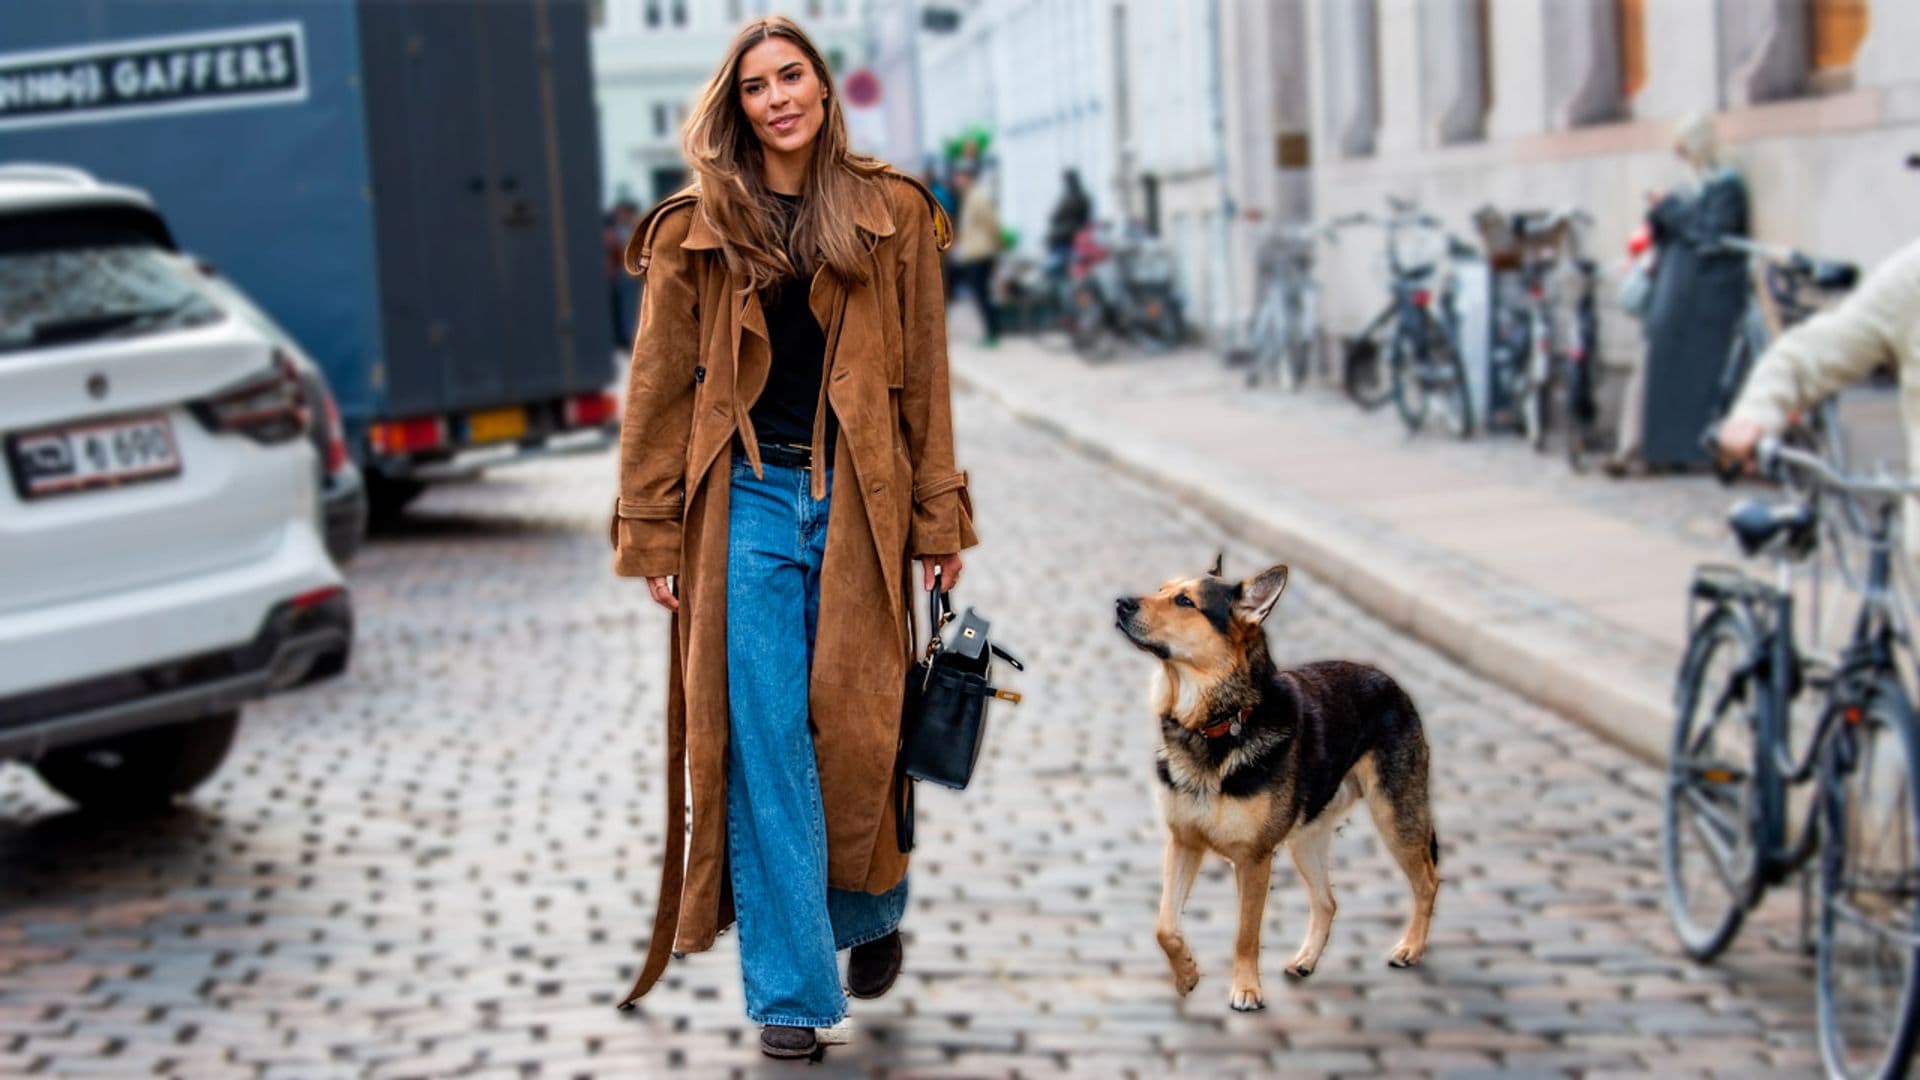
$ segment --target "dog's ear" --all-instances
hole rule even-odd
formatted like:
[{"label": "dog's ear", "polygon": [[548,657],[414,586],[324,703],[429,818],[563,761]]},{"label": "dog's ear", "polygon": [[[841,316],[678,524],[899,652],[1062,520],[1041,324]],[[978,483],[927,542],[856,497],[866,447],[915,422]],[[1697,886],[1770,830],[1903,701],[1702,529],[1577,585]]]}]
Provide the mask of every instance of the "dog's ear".
[{"label": "dog's ear", "polygon": [[1208,572],[1209,576],[1219,578],[1223,576],[1224,551],[1217,553],[1214,561]]},{"label": "dog's ear", "polygon": [[1289,569],[1284,565],[1277,565],[1244,582],[1238,587],[1233,609],[1237,617],[1257,624],[1265,621],[1286,587]]}]

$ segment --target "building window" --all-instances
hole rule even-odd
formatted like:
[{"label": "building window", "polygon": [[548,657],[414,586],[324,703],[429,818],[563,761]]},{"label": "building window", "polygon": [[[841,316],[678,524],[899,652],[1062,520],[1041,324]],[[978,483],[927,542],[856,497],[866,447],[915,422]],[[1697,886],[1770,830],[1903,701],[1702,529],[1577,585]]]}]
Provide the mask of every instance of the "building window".
[{"label": "building window", "polygon": [[806,9],[807,16],[811,19],[816,19],[820,18],[823,12],[823,5],[822,0],[807,0]]},{"label": "building window", "polygon": [[647,0],[645,8],[645,26],[650,29],[658,29],[662,23],[662,6],[659,0]]},{"label": "building window", "polygon": [[1618,7],[1621,99],[1629,102],[1644,87],[1647,77],[1646,43],[1644,33],[1646,0],[1619,0]]},{"label": "building window", "polygon": [[729,20],[736,23],[742,21],[744,17],[744,9],[743,0],[729,0],[727,9]]},{"label": "building window", "polygon": [[665,138],[668,133],[669,114],[667,105],[663,103],[656,103],[653,107],[653,122],[656,137]]},{"label": "building window", "polygon": [[688,21],[688,13],[685,0],[673,0],[671,8],[671,17],[672,25],[679,28],[686,28]]}]

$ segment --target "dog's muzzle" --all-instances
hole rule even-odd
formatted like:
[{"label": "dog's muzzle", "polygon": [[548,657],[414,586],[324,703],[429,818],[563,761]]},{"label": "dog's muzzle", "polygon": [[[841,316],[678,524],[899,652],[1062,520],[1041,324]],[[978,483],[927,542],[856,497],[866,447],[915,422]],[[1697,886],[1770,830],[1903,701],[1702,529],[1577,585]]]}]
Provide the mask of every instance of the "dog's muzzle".
[{"label": "dog's muzzle", "polygon": [[1134,621],[1140,610],[1140,602],[1137,598],[1121,597],[1115,600],[1116,614],[1115,625],[1135,645],[1165,660],[1168,654],[1165,646],[1146,638],[1136,626]]}]

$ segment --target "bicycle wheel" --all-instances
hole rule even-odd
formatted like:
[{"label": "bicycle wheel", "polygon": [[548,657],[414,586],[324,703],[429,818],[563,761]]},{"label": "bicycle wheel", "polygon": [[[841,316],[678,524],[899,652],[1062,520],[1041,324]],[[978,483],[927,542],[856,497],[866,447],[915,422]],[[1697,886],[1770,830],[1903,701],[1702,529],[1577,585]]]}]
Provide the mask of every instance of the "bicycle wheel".
[{"label": "bicycle wheel", "polygon": [[1717,956],[1735,936],[1759,887],[1758,862],[1752,836],[1755,713],[1764,690],[1753,674],[1751,660],[1762,647],[1750,624],[1729,607],[1716,610],[1693,631],[1676,690],[1677,716],[1669,757],[1663,820],[1663,865],[1670,918],[1686,952],[1702,963]]},{"label": "bicycle wheel", "polygon": [[1464,364],[1443,326],[1437,320],[1425,319],[1428,338],[1427,361],[1422,377],[1425,383],[1429,412],[1438,415],[1441,429],[1459,439],[1470,438],[1474,430],[1469,386]]},{"label": "bicycle wheel", "polygon": [[1109,358],[1114,350],[1115,343],[1103,300],[1097,288],[1083,282],[1073,293],[1073,320],[1070,331],[1070,339],[1074,351],[1084,358],[1099,361]]},{"label": "bicycle wheel", "polygon": [[1590,363],[1584,355],[1566,359],[1562,369],[1566,406],[1564,414],[1565,445],[1569,467],[1576,473],[1583,473],[1587,467],[1596,410],[1593,406]]},{"label": "bicycle wheel", "polygon": [[1391,385],[1394,404],[1410,434],[1417,434],[1424,425],[1429,407],[1428,385],[1424,375],[1427,364],[1420,357],[1419,346],[1413,335],[1420,332],[1420,328],[1403,325],[1397,326],[1390,352]]},{"label": "bicycle wheel", "polygon": [[1389,356],[1383,353],[1374,337],[1369,333],[1348,341],[1344,356],[1343,384],[1348,397],[1362,408],[1371,411],[1385,404],[1393,393],[1393,367]]},{"label": "bicycle wheel", "polygon": [[1910,1066],[1920,1022],[1920,816],[1920,736],[1913,711],[1896,679],[1888,674],[1861,705],[1843,707],[1844,726],[1827,740],[1822,772],[1821,905],[1817,943],[1817,994],[1822,1052],[1830,1075],[1853,1077],[1903,1077]]}]

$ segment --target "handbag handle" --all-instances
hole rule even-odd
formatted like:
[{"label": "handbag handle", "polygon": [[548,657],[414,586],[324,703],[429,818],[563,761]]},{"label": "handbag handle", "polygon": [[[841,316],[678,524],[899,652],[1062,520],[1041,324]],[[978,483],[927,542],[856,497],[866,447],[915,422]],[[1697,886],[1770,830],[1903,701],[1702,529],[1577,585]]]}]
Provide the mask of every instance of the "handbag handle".
[{"label": "handbag handle", "polygon": [[952,614],[950,591],[943,587],[941,568],[936,564],[934,571],[934,586],[928,593],[928,608],[929,646],[937,639],[941,628]]}]

